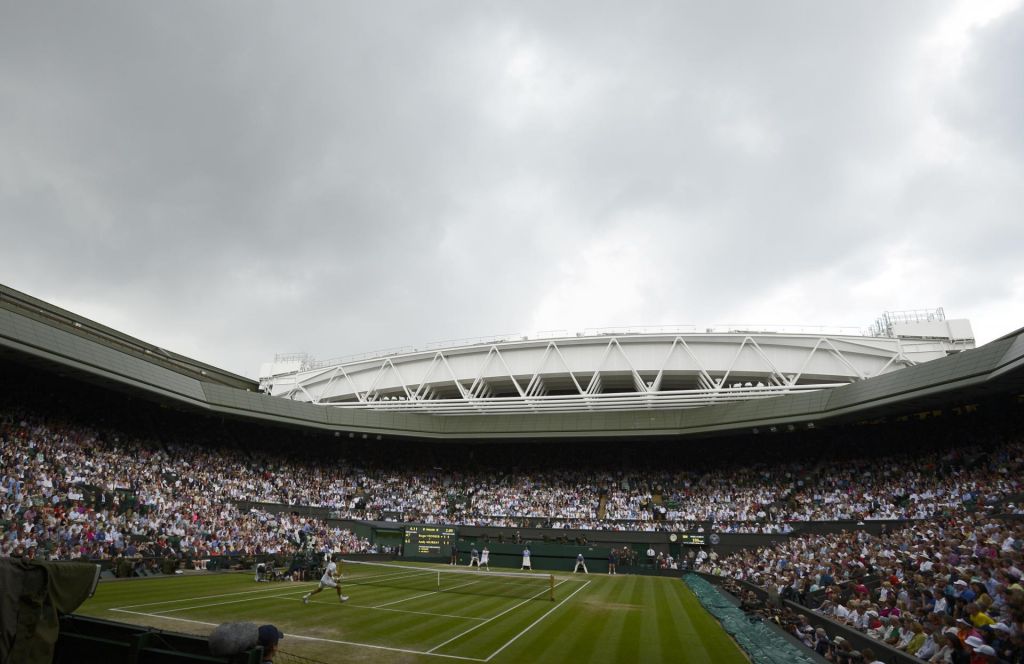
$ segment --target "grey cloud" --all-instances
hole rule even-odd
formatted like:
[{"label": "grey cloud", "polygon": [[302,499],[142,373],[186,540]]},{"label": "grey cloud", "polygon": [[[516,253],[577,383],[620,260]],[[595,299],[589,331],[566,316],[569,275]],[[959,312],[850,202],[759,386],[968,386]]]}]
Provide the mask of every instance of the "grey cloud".
[{"label": "grey cloud", "polygon": [[1024,115],[1024,91],[1020,88],[1021,70],[1019,64],[1024,54],[1024,6],[975,31],[977,46],[966,54],[960,87],[948,95],[944,109],[948,117],[967,135],[1018,158],[1024,151],[1024,128],[1017,120]]},{"label": "grey cloud", "polygon": [[[323,356],[433,340],[521,330],[581,251],[633,225],[654,239],[643,323],[712,320],[794,280],[856,282],[888,244],[952,227],[978,196],[1017,205],[1010,182],[971,181],[944,167],[910,165],[881,194],[863,181],[905,157],[907,138],[921,118],[908,93],[917,42],[950,7],[944,4],[653,3],[620,3],[320,4],[289,5],[56,3],[17,6],[0,21],[0,209],[7,241],[0,246],[0,280],[35,294],[129,310],[144,332],[189,340],[202,359],[248,373],[275,351],[309,350]],[[949,116],[968,134],[984,124],[999,128],[1001,145],[1019,139],[1019,91],[1008,86],[1020,30],[971,35],[981,110],[951,109]],[[979,231],[967,242],[921,243],[947,261],[960,245],[973,261],[994,245]],[[976,227],[1008,229],[1005,210],[993,205]],[[834,313],[824,295],[809,317]],[[591,325],[605,324],[604,312],[595,309]],[[1020,166],[1020,149],[1002,156]],[[962,284],[947,290],[960,303]]]}]

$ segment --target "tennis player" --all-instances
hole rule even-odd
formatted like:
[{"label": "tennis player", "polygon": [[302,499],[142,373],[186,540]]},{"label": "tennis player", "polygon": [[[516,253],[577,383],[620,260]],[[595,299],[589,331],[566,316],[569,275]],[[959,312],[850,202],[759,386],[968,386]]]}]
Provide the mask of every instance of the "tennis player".
[{"label": "tennis player", "polygon": [[522,551],[522,564],[521,569],[528,569],[532,572],[531,559],[531,553],[528,546]]},{"label": "tennis player", "polygon": [[475,565],[479,570],[480,564],[480,557],[479,552],[475,546],[471,550],[471,556],[470,561],[468,564],[469,567],[473,567]]},{"label": "tennis player", "polygon": [[482,557],[481,555],[480,565],[484,567],[489,571],[489,548],[485,545],[482,551]]},{"label": "tennis player", "polygon": [[573,573],[577,573],[581,566],[585,574],[589,574],[588,570],[585,563],[585,559],[582,553],[578,553],[576,560],[576,564]]},{"label": "tennis player", "polygon": [[342,595],[339,583],[341,576],[338,570],[336,561],[340,558],[341,554],[334,554],[331,558],[320,581],[318,588],[303,596],[303,603],[308,604],[312,596],[321,592],[326,588],[335,588],[340,603],[349,600],[348,596]]}]

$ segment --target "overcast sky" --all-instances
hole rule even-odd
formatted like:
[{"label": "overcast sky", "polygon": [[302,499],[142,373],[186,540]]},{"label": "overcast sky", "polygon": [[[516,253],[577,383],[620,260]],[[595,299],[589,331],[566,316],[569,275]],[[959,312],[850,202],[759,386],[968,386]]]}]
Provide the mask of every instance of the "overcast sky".
[{"label": "overcast sky", "polygon": [[970,318],[980,343],[1024,326],[1024,13],[1020,0],[988,2],[513,2],[0,2],[0,282],[177,352],[250,376],[277,352],[305,351],[322,358],[453,338],[602,326],[743,323],[866,326],[884,311],[943,306],[950,318]]}]

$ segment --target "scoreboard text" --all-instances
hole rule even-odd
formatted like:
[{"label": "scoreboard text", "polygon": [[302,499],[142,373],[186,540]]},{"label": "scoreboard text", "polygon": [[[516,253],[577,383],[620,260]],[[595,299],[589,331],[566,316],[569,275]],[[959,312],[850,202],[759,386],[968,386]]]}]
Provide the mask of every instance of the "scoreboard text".
[{"label": "scoreboard text", "polygon": [[678,542],[683,545],[702,546],[707,544],[705,534],[679,534],[678,538]]},{"label": "scoreboard text", "polygon": [[450,548],[456,537],[455,527],[444,526],[410,525],[405,528],[403,552],[404,557],[444,557],[450,555]]}]

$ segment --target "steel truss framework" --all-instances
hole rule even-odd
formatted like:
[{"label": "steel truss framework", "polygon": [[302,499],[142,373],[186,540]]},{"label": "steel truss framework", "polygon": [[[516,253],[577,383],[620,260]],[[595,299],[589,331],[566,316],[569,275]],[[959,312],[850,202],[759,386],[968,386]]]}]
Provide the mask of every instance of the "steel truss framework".
[{"label": "steel truss framework", "polygon": [[944,340],[911,340],[879,337],[790,334],[692,334],[682,335],[625,335],[484,344],[359,361],[262,378],[262,389],[275,396],[341,408],[423,412],[440,415],[499,414],[690,408],[830,388],[877,376],[964,349],[963,345]]}]

